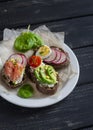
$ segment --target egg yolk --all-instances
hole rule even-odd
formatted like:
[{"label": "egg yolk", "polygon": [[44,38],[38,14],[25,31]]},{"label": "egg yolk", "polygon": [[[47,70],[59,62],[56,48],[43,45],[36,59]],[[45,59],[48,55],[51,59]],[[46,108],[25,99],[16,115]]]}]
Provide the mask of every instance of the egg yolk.
[{"label": "egg yolk", "polygon": [[39,53],[41,56],[45,56],[50,53],[50,48],[46,46],[42,46],[41,48],[40,46]]}]

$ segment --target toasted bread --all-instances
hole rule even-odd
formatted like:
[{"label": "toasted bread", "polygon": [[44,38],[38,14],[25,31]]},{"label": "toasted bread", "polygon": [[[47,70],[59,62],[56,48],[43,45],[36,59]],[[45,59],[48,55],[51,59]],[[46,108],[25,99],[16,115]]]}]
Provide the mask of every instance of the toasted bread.
[{"label": "toasted bread", "polygon": [[63,62],[59,62],[58,64],[57,60],[55,64],[53,60],[53,62],[46,62],[46,60],[44,60],[45,63],[51,65],[56,69],[61,69],[69,65],[70,61],[70,59],[68,53],[66,52],[61,48],[55,47],[56,46],[52,46],[49,48],[59,51],[61,53],[65,54],[66,58],[67,59]]},{"label": "toasted bread", "polygon": [[6,77],[4,73],[4,67],[1,71],[1,77],[4,82],[9,88],[13,88],[13,89],[18,87],[23,84],[27,77],[25,73],[24,73],[22,81],[19,83],[15,84]]},{"label": "toasted bread", "polygon": [[[39,81],[38,80],[35,76],[34,73],[33,69],[28,65],[27,64],[26,71],[27,75],[31,81],[32,82],[36,84],[36,86],[37,90],[44,94],[48,95],[52,95],[56,93],[58,86],[58,81],[56,84],[55,83],[53,87],[50,87],[46,84],[44,84]],[[59,80],[59,79],[58,78],[58,80]]]}]

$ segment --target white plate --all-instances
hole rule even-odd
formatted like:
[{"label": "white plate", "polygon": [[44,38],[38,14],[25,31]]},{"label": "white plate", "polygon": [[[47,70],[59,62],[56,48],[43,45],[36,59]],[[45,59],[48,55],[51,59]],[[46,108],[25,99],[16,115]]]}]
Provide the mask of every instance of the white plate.
[{"label": "white plate", "polygon": [[16,105],[22,106],[23,107],[36,108],[48,106],[56,103],[62,100],[70,94],[75,87],[78,80],[80,71],[79,68],[79,64],[77,59],[75,55],[71,49],[65,44],[65,48],[67,52],[68,52],[70,57],[71,63],[74,67],[76,74],[70,79],[68,81],[65,85],[61,90],[59,94],[58,92],[59,95],[55,96],[46,96],[39,98],[34,97],[29,99],[23,99],[19,97],[14,93],[10,92],[9,94],[4,92],[2,92],[0,93],[1,97],[2,97],[8,101]]}]

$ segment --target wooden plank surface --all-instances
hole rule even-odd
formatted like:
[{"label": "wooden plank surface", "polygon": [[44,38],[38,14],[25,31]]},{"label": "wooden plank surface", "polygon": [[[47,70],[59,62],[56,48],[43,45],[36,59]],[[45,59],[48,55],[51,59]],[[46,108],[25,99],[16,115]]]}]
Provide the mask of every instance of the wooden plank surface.
[{"label": "wooden plank surface", "polygon": [[29,129],[38,130],[55,130],[56,129],[60,130],[77,129],[93,125],[93,113],[92,115],[93,109],[93,102],[92,104],[93,98],[93,84],[87,84],[85,85],[81,85],[76,87],[72,93],[64,100],[52,106],[44,108],[36,109],[27,109],[15,106],[7,102],[0,98],[0,128],[4,128],[4,130],[11,129],[16,130],[20,130],[22,127],[22,130],[31,130]]},{"label": "wooden plank surface", "polygon": [[[63,20],[56,22],[52,22],[44,23],[47,27],[51,29],[51,31],[58,32],[62,31],[65,32],[65,43],[71,47],[73,50],[73,48],[77,48],[89,46],[93,46],[93,21],[92,23],[93,19],[93,16],[90,16],[86,17],[78,18],[66,20],[61,21]],[[20,20],[18,25],[16,25],[16,21],[15,20],[15,25],[10,25],[10,23],[8,23],[6,27],[9,28],[26,28],[28,25],[21,24],[21,22]],[[35,29],[33,28],[40,26],[38,25],[43,25],[41,24],[35,24],[37,25],[33,25],[32,24],[31,29]],[[0,40],[2,40],[2,35],[3,33],[1,28],[0,35]],[[1,24],[0,24],[1,27],[3,25]],[[26,21],[28,21],[27,18]]]},{"label": "wooden plank surface", "polygon": [[80,85],[83,84],[92,83],[93,81],[93,76],[92,78],[93,70],[93,47],[85,47],[87,48],[83,48],[74,50],[75,53],[78,59],[80,66],[80,76],[78,84]]},{"label": "wooden plank surface", "polygon": [[91,15],[93,14],[93,4],[92,0],[82,0],[82,3],[81,0],[75,1],[77,0],[46,0],[27,0],[29,1],[21,0],[16,0],[10,1],[12,0],[5,2],[1,2],[0,5],[0,26],[1,24],[0,28],[2,29],[9,26],[7,25],[10,25],[12,27],[16,25],[19,26],[21,22],[21,27],[24,23],[24,25],[31,24],[41,23],[55,21],[64,19],[84,16]]},{"label": "wooden plank surface", "polygon": [[32,29],[40,25],[45,24],[53,31],[57,32],[62,31],[66,32],[65,33],[65,43],[71,47],[75,53],[79,61],[80,65],[80,77],[77,85],[73,92],[65,99],[62,101],[54,105],[48,107],[37,109],[30,109],[19,107],[9,103],[0,97],[0,130],[56,130],[65,130],[92,129],[93,127],[93,77],[93,40],[93,4],[92,0],[78,0],[79,1],[71,0],[53,0],[49,1],[43,0],[27,0],[29,1],[21,0],[10,0],[6,1],[6,0],[2,1],[2,0],[0,2],[0,40],[2,40],[2,36],[3,32],[2,32],[5,27],[10,28],[25,28],[29,24],[33,25],[31,27]]}]

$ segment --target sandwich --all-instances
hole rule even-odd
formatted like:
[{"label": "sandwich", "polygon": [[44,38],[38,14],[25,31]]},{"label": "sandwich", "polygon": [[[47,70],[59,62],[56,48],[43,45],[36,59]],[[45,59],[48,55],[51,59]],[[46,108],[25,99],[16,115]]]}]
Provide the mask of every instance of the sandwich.
[{"label": "sandwich", "polygon": [[15,88],[23,84],[26,79],[25,69],[27,64],[26,56],[22,54],[16,53],[14,54],[12,54],[6,61],[1,71],[1,75],[2,79],[7,85],[9,88]]},{"label": "sandwich", "polygon": [[49,47],[45,45],[41,47],[36,51],[35,52],[34,54],[37,55],[41,56],[43,58],[43,62],[46,64],[51,65],[56,69],[61,69],[59,68],[63,69],[61,68],[68,66],[70,62],[70,59],[68,53],[63,50],[63,49],[53,46]]},{"label": "sandwich", "polygon": [[33,55],[33,56],[30,57],[28,61],[28,66],[27,64],[26,71],[27,75],[31,81],[32,82],[36,84],[36,88],[39,89],[37,90],[44,94],[49,95],[55,94],[57,90],[58,86],[58,79],[59,81],[58,76],[58,74],[55,70],[51,65],[47,65],[43,63],[41,57]]}]

